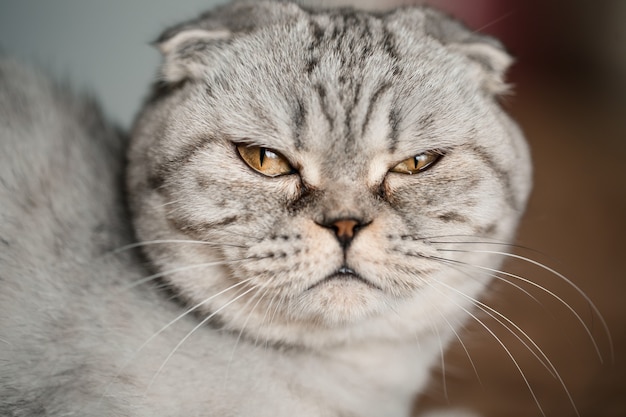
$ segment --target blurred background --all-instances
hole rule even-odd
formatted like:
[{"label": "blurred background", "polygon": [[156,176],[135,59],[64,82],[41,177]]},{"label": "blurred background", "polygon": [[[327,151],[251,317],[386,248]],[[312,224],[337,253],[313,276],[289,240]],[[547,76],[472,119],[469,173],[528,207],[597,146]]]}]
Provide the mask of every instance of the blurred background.
[{"label": "blurred background", "polygon": [[[517,254],[542,262],[565,276],[594,302],[603,320],[581,293],[561,278],[531,263],[518,260],[506,263],[506,270],[545,287],[547,292],[509,277],[520,288],[498,280],[484,301],[517,325],[540,347],[542,354],[515,328],[512,332],[484,313],[478,317],[493,331],[499,342],[477,322],[470,323],[445,357],[445,372],[436,371],[431,386],[416,404],[416,411],[451,405],[472,409],[486,416],[589,416],[626,416],[626,276],[623,257],[626,251],[626,0],[433,0],[429,2],[466,22],[471,28],[500,38],[517,60],[509,75],[515,94],[503,99],[503,105],[519,121],[531,145],[535,163],[535,189],[519,234]],[[123,127],[128,127],[145,94],[159,61],[159,55],[149,44],[166,27],[223,1],[195,0],[163,0],[88,2],[80,0],[0,0],[0,48],[41,66],[80,89],[87,89],[100,99],[106,112]],[[363,0],[363,5],[380,6],[388,1]],[[606,321],[612,340],[605,333],[602,320]],[[543,353],[553,365],[542,365]]]},{"label": "blurred background", "polygon": [[[531,263],[518,261],[507,263],[505,269],[540,285],[557,295],[579,315],[584,324],[560,301],[546,292],[509,277],[511,281],[522,286],[528,294],[502,281],[496,282],[485,302],[524,330],[553,364],[560,376],[553,376],[517,337],[525,338],[518,330],[515,335],[485,313],[479,316],[511,352],[524,376],[499,343],[479,324],[470,322],[462,337],[465,347],[458,341],[446,356],[446,372],[436,372],[432,386],[419,403],[419,408],[438,407],[449,404],[473,409],[489,416],[560,416],[626,416],[626,272],[623,267],[626,247],[626,0],[431,0],[434,4],[465,21],[471,28],[500,38],[517,60],[508,77],[514,87],[514,95],[503,100],[503,104],[523,128],[530,143],[535,165],[535,188],[519,233],[518,244],[533,250],[519,249],[514,252],[543,263],[565,275],[594,302],[610,330],[612,344],[603,328],[603,323],[585,298],[561,278]],[[527,339],[526,344],[542,357]]]}]

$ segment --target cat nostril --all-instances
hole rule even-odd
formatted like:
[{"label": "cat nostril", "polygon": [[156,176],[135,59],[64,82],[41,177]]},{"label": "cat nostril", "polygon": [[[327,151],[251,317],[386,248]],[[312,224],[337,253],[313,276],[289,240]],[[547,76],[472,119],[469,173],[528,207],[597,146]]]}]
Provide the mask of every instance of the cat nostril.
[{"label": "cat nostril", "polygon": [[317,223],[322,227],[330,229],[334,231],[336,237],[343,248],[346,249],[350,244],[354,238],[355,234],[369,223],[364,223],[356,219],[350,218],[343,218],[341,219],[335,220],[323,223]]}]

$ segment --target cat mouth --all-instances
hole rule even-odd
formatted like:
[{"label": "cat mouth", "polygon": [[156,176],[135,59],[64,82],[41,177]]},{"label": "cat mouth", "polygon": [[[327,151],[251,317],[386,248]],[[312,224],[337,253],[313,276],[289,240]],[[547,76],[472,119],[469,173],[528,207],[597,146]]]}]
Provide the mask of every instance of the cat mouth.
[{"label": "cat mouth", "polygon": [[348,267],[343,266],[336,271],[332,273],[325,278],[310,286],[307,290],[308,291],[317,287],[328,283],[345,281],[346,282],[352,282],[361,283],[370,287],[371,288],[382,291],[382,289],[362,276],[352,269]]}]

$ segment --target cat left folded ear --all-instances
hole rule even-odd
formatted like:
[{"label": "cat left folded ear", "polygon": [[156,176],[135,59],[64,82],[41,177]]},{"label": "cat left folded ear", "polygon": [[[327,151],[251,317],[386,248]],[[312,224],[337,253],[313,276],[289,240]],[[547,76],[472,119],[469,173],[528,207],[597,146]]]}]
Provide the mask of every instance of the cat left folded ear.
[{"label": "cat left folded ear", "polygon": [[201,78],[210,62],[211,58],[211,54],[207,53],[209,48],[212,44],[224,39],[228,39],[231,35],[230,30],[222,29],[208,30],[197,28],[190,28],[175,33],[168,37],[162,37],[155,43],[164,57],[164,61],[161,68],[161,75],[164,82],[175,84],[185,80],[197,80]]},{"label": "cat left folded ear", "polygon": [[277,4],[272,2],[260,2],[256,0],[240,0],[231,6],[218,8],[199,17],[170,28],[163,33],[154,43],[165,58],[161,68],[161,81],[171,84],[177,84],[184,81],[195,81],[203,79],[212,64],[221,59],[219,44],[231,39],[238,34],[244,34],[252,32],[260,27],[265,28],[275,24],[281,24],[286,19],[302,14],[302,10],[295,4],[287,2]]}]

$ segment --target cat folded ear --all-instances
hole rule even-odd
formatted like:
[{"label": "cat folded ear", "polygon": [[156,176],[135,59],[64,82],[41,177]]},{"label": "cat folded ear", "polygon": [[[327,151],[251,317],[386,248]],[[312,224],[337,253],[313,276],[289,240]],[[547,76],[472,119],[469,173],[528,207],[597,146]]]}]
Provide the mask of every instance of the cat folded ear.
[{"label": "cat folded ear", "polygon": [[505,81],[505,73],[513,62],[513,58],[508,54],[500,42],[493,38],[472,31],[456,21],[439,12],[429,9],[426,13],[427,18],[425,27],[428,34],[438,39],[450,49],[461,53],[475,63],[481,81],[486,92],[491,94],[498,95],[508,92],[509,86]]},{"label": "cat folded ear", "polygon": [[161,69],[162,81],[174,84],[186,80],[199,80],[206,74],[206,70],[220,57],[220,46],[231,39],[238,35],[252,32],[261,27],[266,27],[274,23],[281,22],[302,12],[300,8],[295,4],[287,2],[277,2],[253,0],[238,0],[228,5],[220,7],[202,15],[197,18],[166,30],[155,43],[163,55],[164,61]]},{"label": "cat folded ear", "polygon": [[497,95],[501,95],[507,93],[511,87],[505,82],[505,74],[507,70],[513,62],[512,57],[499,45],[487,38],[482,41],[465,42],[450,45],[450,48],[458,50],[480,66],[483,78],[483,87],[489,93]]},{"label": "cat folded ear", "polygon": [[207,53],[212,46],[231,37],[231,32],[225,28],[219,28],[207,29],[199,27],[183,27],[181,28],[173,28],[165,32],[155,43],[162,54],[164,59],[161,69],[161,79],[167,83],[176,84],[185,80],[196,80],[201,79],[211,59],[211,54]]}]

